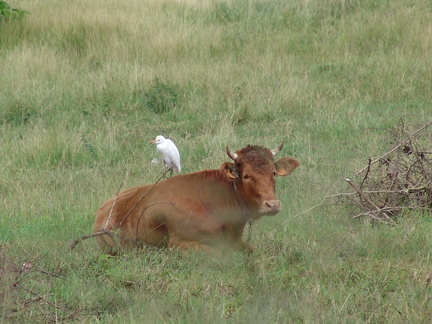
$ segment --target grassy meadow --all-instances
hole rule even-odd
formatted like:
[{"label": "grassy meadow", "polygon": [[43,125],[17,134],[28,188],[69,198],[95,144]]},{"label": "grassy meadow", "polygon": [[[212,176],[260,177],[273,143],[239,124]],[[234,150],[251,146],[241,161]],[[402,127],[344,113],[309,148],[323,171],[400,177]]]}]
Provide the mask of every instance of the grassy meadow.
[{"label": "grassy meadow", "polygon": [[[22,19],[0,21],[0,289],[0,323],[430,323],[432,316],[432,213],[408,212],[391,226],[353,218],[352,210],[325,197],[348,190],[343,180],[367,164],[368,158],[383,155],[392,143],[388,130],[396,127],[400,119],[418,122],[432,119],[432,2],[428,0],[123,0],[68,0],[9,0],[9,6],[30,12]],[[102,254],[93,238],[84,241],[70,252],[69,245],[75,239],[91,232],[97,208],[120,188],[157,181],[165,169],[162,164],[151,164],[151,159],[161,157],[149,141],[160,134],[170,137],[179,145],[184,173],[217,167],[227,160],[225,145],[236,151],[249,143],[274,148],[284,139],[286,145],[279,156],[294,156],[302,164],[290,177],[278,179],[277,194],[284,207],[278,215],[260,219],[253,227],[249,240],[259,249],[251,255],[239,253],[216,261],[200,253],[145,249],[114,257]]]}]

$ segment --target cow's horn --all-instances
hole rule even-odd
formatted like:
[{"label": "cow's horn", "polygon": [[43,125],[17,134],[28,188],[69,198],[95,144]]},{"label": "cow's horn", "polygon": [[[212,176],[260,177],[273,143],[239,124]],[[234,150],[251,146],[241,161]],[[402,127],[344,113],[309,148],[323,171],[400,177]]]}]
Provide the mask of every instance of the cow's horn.
[{"label": "cow's horn", "polygon": [[238,156],[235,152],[231,152],[228,147],[229,146],[226,146],[226,150],[228,157],[229,157],[233,160],[235,161],[236,160]]},{"label": "cow's horn", "polygon": [[274,157],[275,156],[280,152],[283,147],[284,141],[282,141],[280,145],[279,144],[278,148],[274,149],[271,150],[272,153]]}]

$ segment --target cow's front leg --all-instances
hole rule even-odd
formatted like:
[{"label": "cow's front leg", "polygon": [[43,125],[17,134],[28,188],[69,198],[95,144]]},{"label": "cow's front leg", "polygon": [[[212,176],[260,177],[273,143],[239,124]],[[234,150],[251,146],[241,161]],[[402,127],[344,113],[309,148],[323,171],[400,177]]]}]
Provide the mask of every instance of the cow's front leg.
[{"label": "cow's front leg", "polygon": [[221,252],[209,246],[196,241],[182,239],[170,238],[168,243],[168,247],[172,249],[191,250],[203,251],[210,255],[215,256],[220,256]]},{"label": "cow's front leg", "polygon": [[237,247],[239,251],[253,252],[258,249],[254,246],[248,243],[241,239],[237,242]]}]

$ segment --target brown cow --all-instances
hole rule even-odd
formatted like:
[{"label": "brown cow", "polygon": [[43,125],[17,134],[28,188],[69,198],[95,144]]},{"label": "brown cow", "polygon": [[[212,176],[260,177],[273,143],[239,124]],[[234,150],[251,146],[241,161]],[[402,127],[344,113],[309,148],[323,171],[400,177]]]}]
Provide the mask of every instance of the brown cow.
[{"label": "brown cow", "polygon": [[[295,159],[283,157],[275,163],[273,157],[282,149],[283,143],[276,149],[272,150],[262,147],[250,145],[235,153],[227,149],[227,154],[235,163],[224,162],[218,170],[206,170],[189,174],[175,176],[158,183],[127,189],[112,197],[98,210],[94,227],[95,232],[103,230],[115,231],[119,234],[120,246],[124,247],[142,244],[163,247],[186,249],[193,248],[215,254],[219,254],[223,251],[256,250],[241,238],[247,221],[259,219],[262,215],[274,215],[281,210],[281,202],[275,197],[275,176],[288,176],[299,164]],[[111,253],[115,253],[116,244],[112,235],[105,234],[97,237],[99,245]]]}]

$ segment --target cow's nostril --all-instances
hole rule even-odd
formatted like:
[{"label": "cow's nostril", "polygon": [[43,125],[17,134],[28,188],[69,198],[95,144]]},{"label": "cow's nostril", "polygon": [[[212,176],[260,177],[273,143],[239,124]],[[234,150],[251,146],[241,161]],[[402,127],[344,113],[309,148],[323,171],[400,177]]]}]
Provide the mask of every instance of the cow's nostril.
[{"label": "cow's nostril", "polygon": [[276,207],[280,205],[280,202],[278,201],[266,201],[266,205],[269,207]]},{"label": "cow's nostril", "polygon": [[265,201],[264,204],[266,211],[266,212],[275,213],[280,211],[281,209],[281,202],[278,200],[267,200],[269,201]]}]

